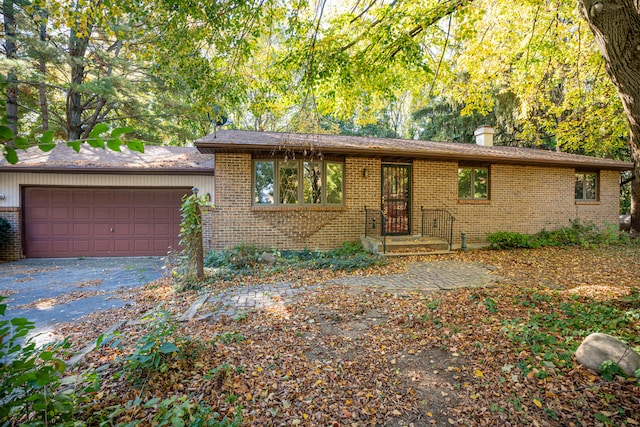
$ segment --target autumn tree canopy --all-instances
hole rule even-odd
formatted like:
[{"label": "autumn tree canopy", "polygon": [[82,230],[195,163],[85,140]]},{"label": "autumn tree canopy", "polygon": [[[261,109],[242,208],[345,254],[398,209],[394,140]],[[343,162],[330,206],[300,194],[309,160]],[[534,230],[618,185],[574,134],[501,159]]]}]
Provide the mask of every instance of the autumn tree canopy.
[{"label": "autumn tree canopy", "polygon": [[[404,1],[336,2],[332,1],[230,0],[225,2],[148,0],[114,1],[3,0],[4,53],[1,67],[5,95],[5,121],[1,134],[4,150],[42,143],[41,135],[48,131],[46,140],[82,141],[94,132],[117,128],[133,131],[127,134],[150,143],[181,144],[207,133],[211,117],[222,110],[238,128],[360,134],[468,142],[475,126],[484,123],[496,125],[498,144],[531,146],[638,161],[638,107],[634,100],[640,81],[637,50],[640,16],[636,2],[582,0],[579,5],[570,0],[508,2],[500,0]],[[637,201],[639,184],[634,180],[634,193]]]}]

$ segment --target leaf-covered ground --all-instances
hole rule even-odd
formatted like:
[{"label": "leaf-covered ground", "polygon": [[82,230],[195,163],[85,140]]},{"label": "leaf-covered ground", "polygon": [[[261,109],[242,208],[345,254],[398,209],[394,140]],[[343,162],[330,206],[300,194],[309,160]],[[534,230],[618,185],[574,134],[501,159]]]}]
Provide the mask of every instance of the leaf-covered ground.
[{"label": "leaf-covered ground", "polygon": [[[640,390],[637,380],[615,377],[609,382],[577,364],[572,354],[583,338],[591,332],[606,332],[623,338],[636,347],[640,345],[640,297],[636,290],[640,275],[640,251],[636,248],[607,247],[508,251],[474,251],[444,257],[492,266],[503,279],[497,286],[440,292],[397,293],[333,285],[320,287],[266,310],[210,322],[192,321],[181,325],[170,335],[182,352],[164,354],[164,368],[127,370],[123,362],[140,338],[151,333],[153,321],[124,326],[116,341],[91,353],[77,369],[100,368],[102,389],[94,395],[85,416],[95,422],[110,415],[113,424],[139,420],[145,425],[158,425],[160,414],[167,412],[163,399],[181,398],[231,418],[241,413],[244,425],[318,425],[353,426],[376,425],[538,425],[542,426],[633,425],[640,423]],[[199,296],[196,292],[176,293],[166,281],[159,281],[131,294],[132,304],[126,309],[105,311],[60,328],[77,347],[118,320],[139,318],[157,306],[179,315]],[[301,286],[317,283],[343,273],[296,270],[269,280],[293,279]],[[383,274],[401,272],[409,261],[444,258],[395,259],[388,265],[357,274]],[[249,283],[254,279],[210,284],[210,291]],[[197,413],[192,405],[184,411]]]}]

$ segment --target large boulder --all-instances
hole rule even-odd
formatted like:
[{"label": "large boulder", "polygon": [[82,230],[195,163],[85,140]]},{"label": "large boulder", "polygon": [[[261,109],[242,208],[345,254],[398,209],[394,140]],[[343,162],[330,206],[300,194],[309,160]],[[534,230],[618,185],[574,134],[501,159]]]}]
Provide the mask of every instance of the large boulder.
[{"label": "large boulder", "polygon": [[629,345],[610,335],[602,333],[593,333],[585,338],[576,351],[576,358],[579,363],[599,373],[601,364],[605,361],[610,360],[614,362],[621,368],[624,373],[630,377],[634,376],[634,372],[640,368],[640,357]]},{"label": "large boulder", "polygon": [[631,224],[631,215],[627,214],[621,214],[619,217],[619,226],[620,230],[626,231],[630,230]]}]

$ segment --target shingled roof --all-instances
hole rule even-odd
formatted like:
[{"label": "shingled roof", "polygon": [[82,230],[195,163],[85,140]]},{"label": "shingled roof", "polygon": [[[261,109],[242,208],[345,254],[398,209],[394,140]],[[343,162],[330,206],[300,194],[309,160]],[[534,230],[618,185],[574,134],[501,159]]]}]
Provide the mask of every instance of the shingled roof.
[{"label": "shingled roof", "polygon": [[441,160],[471,161],[546,166],[619,170],[632,170],[632,163],[537,149],[502,146],[482,146],[474,144],[439,142],[430,141],[317,134],[285,133],[232,130],[224,130],[195,141],[196,147],[203,153],[230,152],[256,152],[288,150],[300,152],[318,151],[323,153],[375,157],[400,157]]},{"label": "shingled roof", "polygon": [[55,171],[67,173],[110,173],[165,174],[205,174],[212,175],[214,170],[214,159],[212,155],[202,154],[194,147],[154,146],[146,145],[143,154],[123,147],[121,152],[106,149],[94,148],[83,145],[78,153],[64,144],[59,144],[52,151],[44,152],[36,147],[23,151],[18,150],[19,162],[14,165],[9,164],[4,158],[0,158],[0,171],[31,172],[48,172]]}]

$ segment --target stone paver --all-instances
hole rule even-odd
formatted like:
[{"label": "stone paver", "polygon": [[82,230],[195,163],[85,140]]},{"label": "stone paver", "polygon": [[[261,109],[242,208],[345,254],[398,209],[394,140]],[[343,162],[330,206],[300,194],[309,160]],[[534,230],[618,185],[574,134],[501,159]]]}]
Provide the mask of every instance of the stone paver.
[{"label": "stone paver", "polygon": [[491,285],[500,280],[500,276],[494,273],[495,267],[483,265],[478,263],[469,263],[461,261],[444,260],[421,263],[414,263],[409,265],[406,272],[381,276],[349,276],[328,282],[349,286],[364,286],[384,291],[396,292],[400,291],[415,292],[441,290],[450,290],[465,287],[475,287]]},{"label": "stone paver", "polygon": [[[325,284],[340,284],[355,292],[365,287],[385,292],[430,292],[438,290],[449,290],[465,287],[475,287],[492,285],[500,280],[500,276],[494,273],[495,267],[469,262],[444,260],[410,264],[405,272],[396,274],[373,276],[349,276],[332,280]],[[240,313],[260,309],[268,308],[289,303],[300,293],[318,288],[318,286],[301,287],[291,282],[279,282],[270,284],[253,285],[222,292],[209,297],[208,303],[219,308],[216,312],[205,315],[201,319],[215,319],[223,315],[234,316]]]}]

